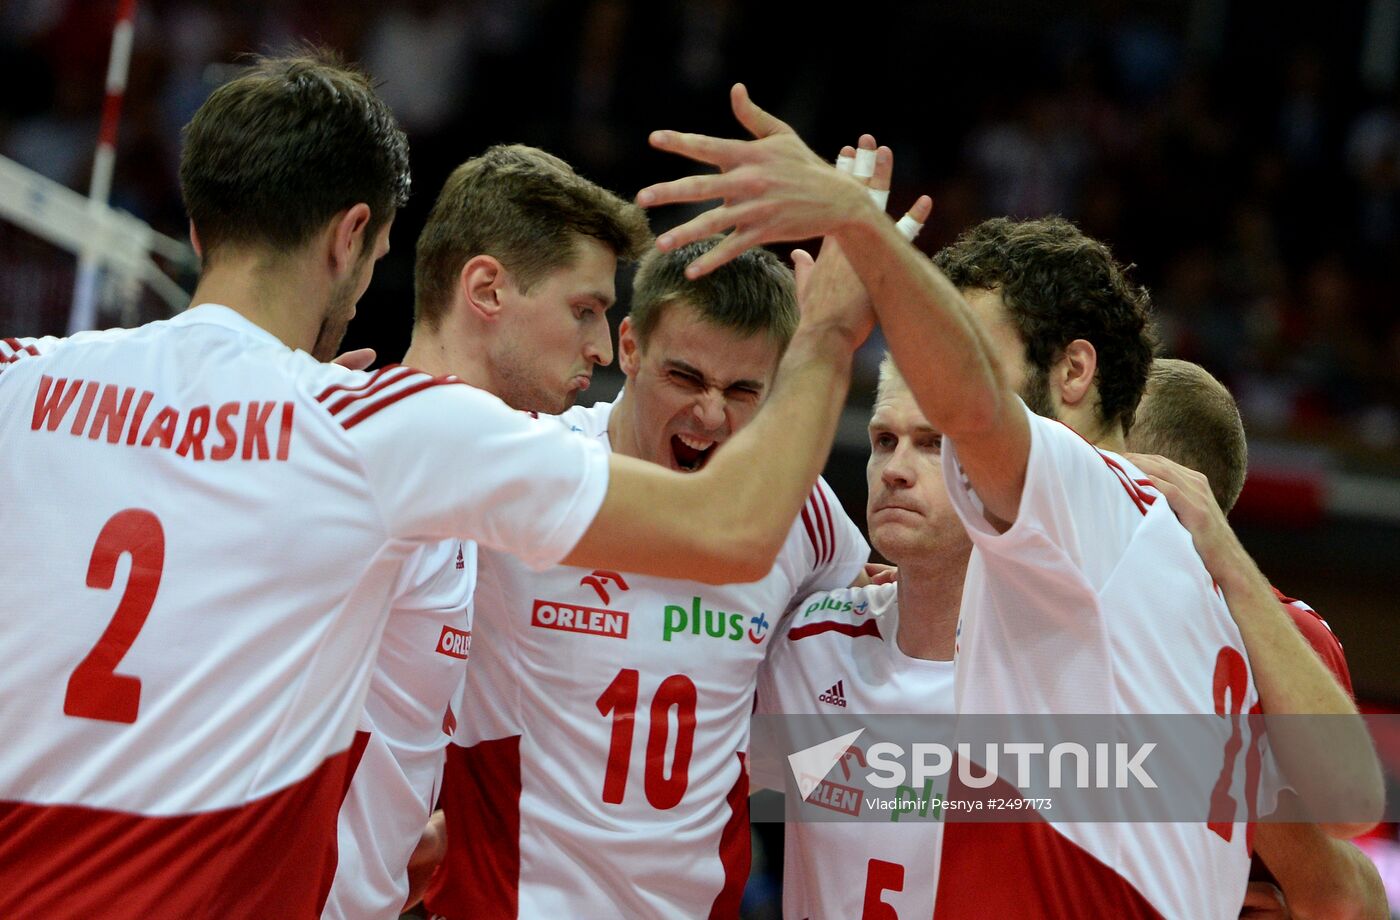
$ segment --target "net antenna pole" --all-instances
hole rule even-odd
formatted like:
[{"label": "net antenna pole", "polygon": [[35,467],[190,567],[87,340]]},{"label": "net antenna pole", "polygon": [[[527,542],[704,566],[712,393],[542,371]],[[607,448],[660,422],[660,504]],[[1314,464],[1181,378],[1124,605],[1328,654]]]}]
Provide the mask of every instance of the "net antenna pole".
[{"label": "net antenna pole", "polygon": [[[106,211],[110,195],[115,161],[117,133],[129,70],[133,41],[136,0],[119,0],[106,78],[106,92],[88,199],[95,218]],[[97,290],[102,262],[96,245],[84,247],[80,254],[73,301],[69,319],[68,334],[74,333],[95,327],[97,320]]]}]

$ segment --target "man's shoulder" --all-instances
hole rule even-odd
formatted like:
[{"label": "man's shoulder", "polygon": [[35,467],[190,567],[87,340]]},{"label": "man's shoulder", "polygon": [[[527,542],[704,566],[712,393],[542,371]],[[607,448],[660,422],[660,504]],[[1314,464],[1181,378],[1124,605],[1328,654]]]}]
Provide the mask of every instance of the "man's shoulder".
[{"label": "man's shoulder", "polygon": [[588,437],[601,437],[606,433],[611,413],[615,403],[611,401],[601,401],[589,406],[574,405],[557,416],[542,416],[555,420],[567,429]]}]

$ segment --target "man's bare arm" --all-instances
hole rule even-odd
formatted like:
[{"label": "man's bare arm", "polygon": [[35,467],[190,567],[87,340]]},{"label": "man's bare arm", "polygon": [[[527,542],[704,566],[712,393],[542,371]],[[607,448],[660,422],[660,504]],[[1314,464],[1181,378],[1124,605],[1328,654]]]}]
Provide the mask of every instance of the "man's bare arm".
[{"label": "man's bare arm", "polygon": [[1390,916],[1386,892],[1377,869],[1368,857],[1352,843],[1331,838],[1316,825],[1263,822],[1255,826],[1255,850],[1277,880],[1284,893],[1291,915],[1299,920],[1388,920]]},{"label": "man's bare arm", "polygon": [[1325,813],[1319,823],[1328,834],[1337,837],[1353,837],[1372,828],[1383,810],[1384,782],[1374,748],[1353,702],[1300,633],[1274,595],[1268,583],[1234,533],[1215,500],[1206,477],[1162,457],[1128,455],[1150,478],[1190,534],[1204,565],[1219,586],[1244,641],[1264,711],[1271,717],[1327,716],[1319,719],[1273,719],[1269,725],[1270,742],[1292,786],[1299,791],[1304,805],[1339,813],[1342,820],[1329,820]]}]

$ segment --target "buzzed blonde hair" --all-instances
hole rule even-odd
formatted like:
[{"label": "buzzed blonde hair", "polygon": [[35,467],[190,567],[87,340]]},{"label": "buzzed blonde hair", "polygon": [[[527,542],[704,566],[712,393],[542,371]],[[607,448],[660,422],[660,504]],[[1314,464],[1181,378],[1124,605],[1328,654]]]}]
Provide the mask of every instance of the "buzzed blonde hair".
[{"label": "buzzed blonde hair", "polygon": [[1128,448],[1134,452],[1158,454],[1205,475],[1222,510],[1228,513],[1240,495],[1247,472],[1247,442],[1244,426],[1235,399],[1221,382],[1199,365],[1179,359],[1156,358],[1149,371],[1147,387],[1137,410],[1135,423],[1127,437]]},{"label": "buzzed blonde hair", "polygon": [[892,354],[887,350],[884,354],[879,365],[876,394],[876,402],[887,396],[890,386],[897,386],[907,390],[908,386],[894,361]]}]

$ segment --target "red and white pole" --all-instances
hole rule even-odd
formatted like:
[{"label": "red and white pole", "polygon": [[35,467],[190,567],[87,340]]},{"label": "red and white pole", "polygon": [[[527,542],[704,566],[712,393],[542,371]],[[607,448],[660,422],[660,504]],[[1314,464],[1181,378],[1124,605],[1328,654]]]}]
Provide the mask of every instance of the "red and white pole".
[{"label": "red and white pole", "polygon": [[[115,162],[117,133],[129,70],[133,43],[136,0],[119,0],[106,78],[106,91],[89,193],[90,207],[96,212],[105,211],[109,201]],[[100,262],[95,248],[88,248],[81,252],[68,328],[69,334],[93,328],[97,320],[96,310],[97,288]]]}]

